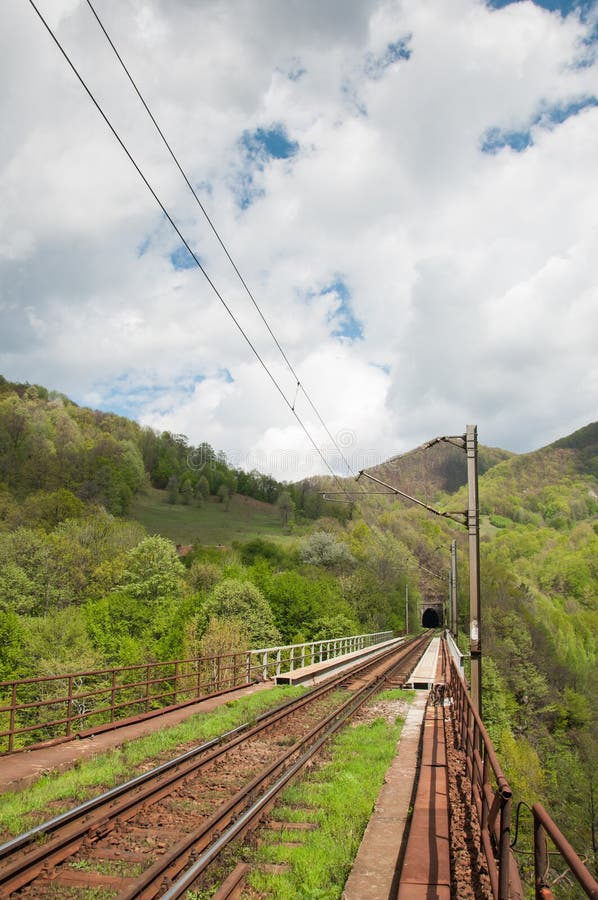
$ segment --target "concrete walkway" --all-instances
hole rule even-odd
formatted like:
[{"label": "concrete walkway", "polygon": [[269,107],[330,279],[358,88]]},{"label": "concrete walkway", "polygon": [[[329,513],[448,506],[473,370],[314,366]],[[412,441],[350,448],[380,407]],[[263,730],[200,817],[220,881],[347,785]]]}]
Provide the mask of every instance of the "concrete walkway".
[{"label": "concrete walkway", "polygon": [[391,897],[396,897],[398,873],[397,869],[405,827],[412,801],[415,776],[417,769],[420,738],[428,695],[428,691],[418,691],[408,711],[397,747],[397,753],[387,773],[343,893],[344,900],[387,900]]},{"label": "concrete walkway", "polygon": [[440,637],[435,637],[431,641],[422,657],[406,682],[406,687],[421,689],[431,688],[437,680],[437,670],[441,644]]}]

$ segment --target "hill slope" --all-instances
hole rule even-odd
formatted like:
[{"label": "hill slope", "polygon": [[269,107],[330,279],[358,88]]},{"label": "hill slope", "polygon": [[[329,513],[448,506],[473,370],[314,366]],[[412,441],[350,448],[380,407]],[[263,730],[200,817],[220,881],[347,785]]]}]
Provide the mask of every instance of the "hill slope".
[{"label": "hill slope", "polygon": [[[461,449],[446,443],[438,443],[427,449],[418,448],[403,455],[394,457],[379,465],[368,470],[373,475],[398,487],[402,490],[427,502],[431,502],[440,492],[453,493],[467,482],[467,474],[465,456]],[[515,456],[511,452],[497,448],[492,448],[480,445],[478,449],[478,467],[481,475],[501,462]]]}]

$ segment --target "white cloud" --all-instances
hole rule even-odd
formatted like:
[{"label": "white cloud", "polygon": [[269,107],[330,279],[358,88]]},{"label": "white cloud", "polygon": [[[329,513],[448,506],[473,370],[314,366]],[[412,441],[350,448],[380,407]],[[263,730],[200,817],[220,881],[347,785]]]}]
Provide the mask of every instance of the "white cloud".
[{"label": "white cloud", "polygon": [[[217,2],[107,1],[97,7],[311,397],[355,467],[476,421],[482,442],[527,450],[595,419],[598,367],[595,350],[598,327],[597,265],[598,108],[589,107],[557,124],[547,112],[598,96],[597,68],[586,40],[592,28],[575,13],[563,17],[525,1],[494,11],[478,0],[441,4],[423,0]],[[37,381],[69,393],[75,400],[130,410],[140,421],[186,434],[288,478],[322,468],[301,428],[199,271],[174,269],[169,256],[181,244],[27,5],[8,0],[0,52],[4,138],[0,153],[1,372],[8,378]],[[182,229],[292,406],[297,389],[292,377],[131,90],[83,1],[39,3]],[[244,132],[282,126],[298,153],[252,170],[254,204],[241,211],[233,191],[244,163],[240,142]],[[320,292],[341,280],[364,339],[338,338],[338,297]],[[506,146],[484,154],[481,145],[492,128],[500,134],[528,130],[532,143],[523,153]],[[301,394],[295,407],[325,454],[331,442]],[[388,50],[402,41],[403,55]]]}]

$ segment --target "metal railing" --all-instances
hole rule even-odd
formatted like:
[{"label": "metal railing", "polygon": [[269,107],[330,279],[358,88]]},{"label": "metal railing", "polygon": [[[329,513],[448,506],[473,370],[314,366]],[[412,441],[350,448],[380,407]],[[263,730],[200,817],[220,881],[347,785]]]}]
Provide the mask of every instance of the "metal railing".
[{"label": "metal railing", "polygon": [[549,856],[546,835],[550,837],[553,844],[567,865],[570,871],[586,895],[594,900],[598,899],[598,883],[580,859],[574,849],[561,832],[541,804],[535,803],[532,808],[534,823],[534,858],[535,880],[535,894],[536,900],[553,900],[554,896],[547,881],[547,877],[549,869]]},{"label": "metal railing", "polygon": [[445,646],[453,659],[458,670],[460,676],[462,680],[465,680],[464,663],[464,655],[460,650],[451,632],[447,629],[444,634],[446,643]]},{"label": "metal railing", "polygon": [[[512,791],[502,771],[490,738],[476,710],[453,655],[448,654],[448,689],[452,700],[460,747],[465,752],[467,773],[470,779],[472,792],[471,800],[477,811],[481,829],[482,848],[487,861],[494,900],[522,900],[524,894],[510,839]],[[541,804],[535,803],[531,809],[534,821],[535,900],[555,900],[548,881],[549,863],[548,836],[582,890],[593,900],[598,900],[598,883]]]},{"label": "metal railing", "polygon": [[471,804],[475,807],[480,825],[482,849],[486,858],[493,896],[497,900],[523,900],[524,895],[517,866],[510,843],[512,791],[503,773],[490,738],[477,711],[452,655],[447,654],[448,690],[452,700],[459,748],[465,752],[466,769],[471,785]]},{"label": "metal railing", "polygon": [[153,716],[194,703],[201,699],[237,689],[313,663],[321,662],[389,640],[392,631],[245,651],[233,654],[148,663],[0,682],[0,754],[42,744],[53,743],[87,735]]}]

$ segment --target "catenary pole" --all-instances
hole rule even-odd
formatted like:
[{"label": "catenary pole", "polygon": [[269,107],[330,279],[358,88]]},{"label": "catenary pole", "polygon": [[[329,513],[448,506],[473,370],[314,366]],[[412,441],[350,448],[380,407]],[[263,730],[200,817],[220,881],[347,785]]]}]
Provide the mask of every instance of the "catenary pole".
[{"label": "catenary pole", "polygon": [[456,542],[454,538],[451,543],[451,569],[450,573],[451,593],[450,601],[451,605],[451,630],[456,641],[458,634],[458,620],[457,597],[457,569]]},{"label": "catenary pole", "polygon": [[481,659],[482,655],[481,636],[480,583],[479,524],[477,445],[477,427],[469,424],[466,431],[466,443],[468,486],[468,505],[467,520],[469,547],[470,590],[470,642],[471,664],[471,689],[473,704],[481,716],[482,709]]}]

